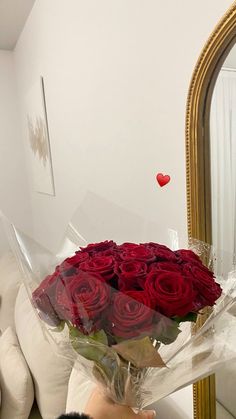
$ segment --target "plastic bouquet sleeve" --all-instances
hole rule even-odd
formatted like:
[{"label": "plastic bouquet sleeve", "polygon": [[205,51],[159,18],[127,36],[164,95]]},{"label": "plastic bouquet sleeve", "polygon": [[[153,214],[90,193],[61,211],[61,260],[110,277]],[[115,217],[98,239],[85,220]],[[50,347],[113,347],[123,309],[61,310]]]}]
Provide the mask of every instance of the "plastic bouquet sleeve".
[{"label": "plastic bouquet sleeve", "polygon": [[[140,409],[195,381],[212,373],[226,361],[230,362],[236,355],[233,339],[236,331],[236,321],[230,310],[235,303],[236,281],[236,272],[231,272],[224,278],[215,276],[212,270],[214,263],[214,251],[207,245],[192,238],[189,249],[177,249],[178,237],[172,234],[173,246],[169,247],[157,241],[118,241],[116,237],[97,241],[99,229],[95,230],[97,240],[86,242],[84,233],[80,231],[80,212],[77,212],[68,225],[67,232],[59,251],[54,254],[22,233],[3,216],[4,223],[13,249],[24,273],[24,281],[30,299],[43,329],[45,338],[50,342],[55,350],[55,354],[73,359],[82,374],[98,384],[114,402]],[[206,307],[210,307],[211,314],[203,326],[193,335],[192,326]],[[208,262],[207,267],[202,261]]]}]

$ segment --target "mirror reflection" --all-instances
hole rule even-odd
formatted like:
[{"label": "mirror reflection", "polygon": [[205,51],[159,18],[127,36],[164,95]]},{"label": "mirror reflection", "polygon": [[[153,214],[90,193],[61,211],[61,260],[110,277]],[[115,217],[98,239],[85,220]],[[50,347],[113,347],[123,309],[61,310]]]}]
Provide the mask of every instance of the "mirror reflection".
[{"label": "mirror reflection", "polygon": [[[234,46],[228,55],[221,68],[214,88],[211,105],[210,114],[210,151],[211,173],[211,205],[212,239],[213,245],[217,250],[217,262],[216,271],[218,275],[223,275],[230,271],[235,270],[236,264],[236,151],[236,46]],[[216,403],[217,419],[229,419],[236,418],[236,400],[233,390],[236,384],[236,361],[232,364],[226,364],[223,369],[216,373]],[[236,317],[236,305],[230,314]]]}]

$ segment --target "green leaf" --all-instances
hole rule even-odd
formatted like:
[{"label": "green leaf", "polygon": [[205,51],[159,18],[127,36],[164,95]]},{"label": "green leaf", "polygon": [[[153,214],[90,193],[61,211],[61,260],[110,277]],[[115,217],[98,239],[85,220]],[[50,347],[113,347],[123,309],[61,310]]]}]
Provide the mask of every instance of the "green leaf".
[{"label": "green leaf", "polygon": [[163,316],[160,316],[158,321],[154,326],[154,330],[152,336],[153,337],[158,341],[163,343],[164,344],[169,344],[173,343],[181,332],[182,331],[178,328],[179,324],[175,321]]},{"label": "green leaf", "polygon": [[97,367],[97,371],[104,380],[111,381],[115,370],[117,369],[119,362],[119,358],[117,354],[108,346],[108,339],[106,334],[104,330],[101,330],[95,333],[88,335],[83,335],[79,330],[72,326],[68,325],[70,333],[70,337],[71,343],[75,351],[82,356],[87,359],[94,362]]},{"label": "green leaf", "polygon": [[178,323],[185,322],[190,321],[188,322],[193,322],[195,323],[197,319],[198,314],[196,313],[191,312],[186,315],[187,316],[181,317],[176,316],[172,319]]},{"label": "green leaf", "polygon": [[71,338],[82,337],[84,336],[78,329],[74,327],[69,324],[67,324],[69,329],[69,334]]},{"label": "green leaf", "polygon": [[91,344],[91,342],[85,340],[79,339],[80,340],[75,340],[71,341],[73,347],[77,353],[89,360],[98,362],[104,357],[106,353],[106,349],[105,348],[97,347]]},{"label": "green leaf", "polygon": [[104,356],[107,352],[108,348],[108,343],[106,335],[104,331],[102,330],[90,335],[86,335],[82,334],[79,330],[72,326],[68,326],[69,328],[69,332],[71,343],[75,351],[87,359],[93,361],[99,362]]},{"label": "green leaf", "polygon": [[71,338],[76,338],[85,339],[91,341],[91,340],[98,343],[105,345],[108,345],[108,341],[107,336],[104,330],[102,329],[96,332],[89,335],[85,335],[78,330],[77,328],[68,324],[69,332]]},{"label": "green leaf", "polygon": [[90,339],[94,340],[94,341],[104,345],[108,345],[108,341],[107,336],[103,329],[101,329],[101,330],[93,334],[90,334],[89,337]]},{"label": "green leaf", "polygon": [[149,337],[144,337],[146,338],[135,340],[130,340],[124,341],[118,344],[113,346],[113,349],[121,356],[126,360],[130,362],[135,366],[139,368],[152,367],[165,367],[166,365],[162,359],[160,355],[156,349],[153,345]]}]

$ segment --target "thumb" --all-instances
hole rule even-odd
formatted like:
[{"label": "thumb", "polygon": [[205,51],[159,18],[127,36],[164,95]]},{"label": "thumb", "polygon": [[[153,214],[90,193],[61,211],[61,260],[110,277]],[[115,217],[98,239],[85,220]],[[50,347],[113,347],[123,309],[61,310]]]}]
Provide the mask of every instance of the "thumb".
[{"label": "thumb", "polygon": [[141,412],[135,417],[138,419],[154,419],[156,417],[156,413],[155,410],[146,410]]}]

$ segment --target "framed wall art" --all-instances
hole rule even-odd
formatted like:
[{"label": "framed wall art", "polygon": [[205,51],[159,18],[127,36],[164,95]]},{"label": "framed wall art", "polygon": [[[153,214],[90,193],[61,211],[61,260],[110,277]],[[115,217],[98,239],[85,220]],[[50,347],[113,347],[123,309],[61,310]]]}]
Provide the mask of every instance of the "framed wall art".
[{"label": "framed wall art", "polygon": [[33,179],[33,183],[35,191],[45,194],[55,196],[55,190],[53,172],[52,159],[49,134],[47,113],[45,96],[44,81],[42,76],[32,86],[27,94],[26,101],[27,125],[29,150]]}]

